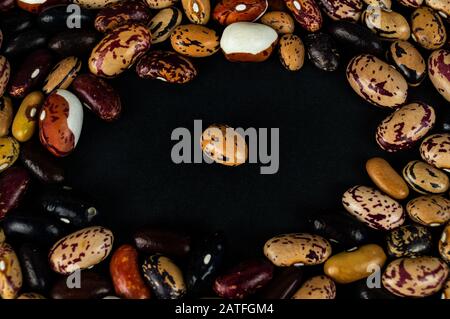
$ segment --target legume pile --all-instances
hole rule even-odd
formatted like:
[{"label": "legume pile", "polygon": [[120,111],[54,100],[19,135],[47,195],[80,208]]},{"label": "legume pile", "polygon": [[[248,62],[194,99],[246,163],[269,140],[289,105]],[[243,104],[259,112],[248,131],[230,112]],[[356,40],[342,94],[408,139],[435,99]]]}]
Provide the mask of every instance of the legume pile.
[{"label": "legume pile", "polygon": [[[408,101],[408,87],[420,85],[427,74],[440,95],[450,102],[450,51],[441,48],[447,44],[446,24],[450,11],[450,0],[397,0],[393,6],[389,0],[221,0],[212,3],[208,0],[153,0],[138,1],[102,0],[73,0],[74,6],[66,0],[0,0],[0,143],[0,296],[4,299],[132,298],[136,299],[198,297],[210,296],[212,292],[223,298],[335,299],[339,285],[358,283],[358,298],[439,297],[450,299],[449,263],[450,259],[450,201],[446,195],[450,186],[450,133],[428,134],[436,122],[435,108],[421,101]],[[267,240],[262,250],[266,258],[246,260],[229,269],[224,268],[224,236],[218,232],[200,239],[170,230],[145,227],[132,234],[133,243],[114,247],[114,232],[97,224],[99,210],[93,201],[78,191],[64,185],[65,175],[58,159],[74,152],[82,130],[84,105],[103,121],[118,121],[122,110],[121,99],[107,79],[116,77],[133,66],[139,78],[161,80],[175,85],[190,82],[198,76],[194,59],[221,53],[231,62],[263,62],[277,50],[283,68],[293,72],[301,70],[306,55],[317,68],[330,72],[336,70],[340,62],[339,50],[355,53],[345,71],[351,88],[368,103],[393,112],[380,123],[374,135],[379,147],[392,154],[420,145],[420,158],[411,158],[400,175],[384,158],[370,158],[366,164],[367,173],[377,188],[357,184],[343,193],[342,203],[347,213],[310,216],[306,232],[278,235]],[[225,149],[226,140],[232,138],[246,145],[244,137],[224,124],[211,125],[203,132],[201,146],[205,154],[219,164],[234,166],[244,164],[249,154],[246,146],[232,153]],[[25,214],[19,210],[31,182],[42,186],[39,214]],[[311,266],[321,267],[320,275],[303,278],[303,269]],[[109,262],[109,276],[96,270]],[[79,275],[80,288],[68,287]],[[383,238],[384,244],[372,240],[374,232]],[[161,50],[157,44],[165,42],[172,50]],[[378,276],[381,286],[371,288]],[[396,5],[410,17],[395,11]],[[416,196],[404,203],[412,191]]]}]

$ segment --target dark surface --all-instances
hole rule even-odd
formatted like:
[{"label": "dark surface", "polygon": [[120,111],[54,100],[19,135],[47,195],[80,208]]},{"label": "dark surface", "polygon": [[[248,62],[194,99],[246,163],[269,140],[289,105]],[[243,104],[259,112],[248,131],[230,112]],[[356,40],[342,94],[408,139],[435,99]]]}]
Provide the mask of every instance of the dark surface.
[{"label": "dark surface", "polygon": [[[141,80],[132,71],[112,82],[122,97],[124,109],[122,118],[115,123],[103,123],[86,111],[83,131],[76,151],[66,159],[69,183],[91,194],[100,203],[105,220],[120,237],[144,224],[177,228],[190,232],[223,230],[228,237],[230,253],[237,257],[261,255],[264,241],[279,233],[298,231],[303,225],[302,217],[307,213],[342,209],[340,198],[344,191],[355,184],[372,185],[364,169],[365,161],[371,156],[385,156],[399,171],[409,160],[420,159],[417,149],[393,155],[387,154],[377,146],[374,137],[376,126],[390,112],[375,107],[363,101],[347,84],[344,69],[349,57],[344,58],[337,72],[329,73],[318,70],[309,62],[296,74],[283,69],[275,54],[268,62],[256,64],[228,63],[220,52],[213,57],[194,61],[199,70],[199,78],[184,86],[170,85],[159,81]],[[170,156],[172,147],[176,142],[170,139],[172,129],[184,126],[193,132],[194,119],[202,119],[204,128],[213,123],[225,123],[233,127],[280,128],[280,169],[276,175],[259,175],[259,164],[247,164],[233,168],[215,164],[173,164]],[[420,88],[410,90],[409,100],[417,98],[434,106],[438,110],[448,107],[427,78]]]}]

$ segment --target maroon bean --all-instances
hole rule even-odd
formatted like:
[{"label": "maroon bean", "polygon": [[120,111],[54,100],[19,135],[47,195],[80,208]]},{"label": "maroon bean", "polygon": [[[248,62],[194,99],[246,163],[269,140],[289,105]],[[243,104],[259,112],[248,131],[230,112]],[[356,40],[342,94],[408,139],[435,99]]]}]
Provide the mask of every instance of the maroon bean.
[{"label": "maroon bean", "polygon": [[184,256],[191,251],[191,238],[185,234],[177,233],[172,231],[149,228],[145,228],[136,232],[133,237],[137,249],[145,253],[152,254],[160,253],[169,256],[180,257]]},{"label": "maroon bean", "polygon": [[120,97],[113,88],[106,81],[91,74],[82,74],[77,77],[72,84],[73,91],[85,106],[92,111],[103,120],[108,121],[116,120],[120,115],[122,110]]},{"label": "maroon bean", "polygon": [[242,299],[253,293],[268,283],[272,279],[274,267],[271,263],[265,260],[250,260],[241,263],[236,266],[223,275],[216,279],[213,287],[216,293],[221,297],[231,299]]},{"label": "maroon bean", "polygon": [[26,191],[28,187],[30,180],[29,174],[24,168],[18,167],[12,167],[4,172],[0,179],[0,220],[10,211],[18,206]]},{"label": "maroon bean", "polygon": [[113,287],[111,282],[106,278],[94,272],[90,271],[83,271],[79,273],[80,277],[80,286],[76,288],[67,287],[72,283],[71,278],[66,277],[62,277],[56,282],[51,291],[51,299],[98,299],[113,293]]},{"label": "maroon bean", "polygon": [[40,85],[47,76],[51,69],[53,60],[50,51],[44,49],[40,49],[28,55],[28,56],[11,79],[11,86],[9,92],[10,95],[17,98],[22,98],[38,85]]}]

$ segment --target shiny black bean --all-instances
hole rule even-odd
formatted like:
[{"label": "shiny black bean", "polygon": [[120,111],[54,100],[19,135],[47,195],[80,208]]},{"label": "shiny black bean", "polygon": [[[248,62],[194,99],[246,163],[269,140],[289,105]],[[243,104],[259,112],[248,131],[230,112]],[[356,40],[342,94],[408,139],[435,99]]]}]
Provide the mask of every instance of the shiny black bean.
[{"label": "shiny black bean", "polygon": [[63,222],[81,228],[86,226],[92,222],[98,215],[98,209],[88,198],[68,187],[52,187],[44,192],[40,199],[42,208],[51,215],[57,218]]},{"label": "shiny black bean", "polygon": [[333,39],[330,35],[323,33],[319,32],[309,34],[305,37],[305,41],[309,59],[318,68],[324,71],[334,71],[338,68],[339,62],[339,54],[336,47],[335,43]]},{"label": "shiny black bean", "polygon": [[50,33],[55,32],[72,29],[83,29],[90,28],[94,25],[95,14],[92,10],[84,9],[80,9],[76,13],[71,6],[63,5],[57,5],[45,9],[40,13],[37,19],[40,28],[45,31]]},{"label": "shiny black bean", "polygon": [[354,296],[359,299],[396,299],[396,296],[392,294],[382,287],[376,288],[377,287],[372,288],[368,288],[367,281],[364,279],[354,284],[352,288]]},{"label": "shiny black bean", "polygon": [[65,173],[63,168],[60,162],[48,153],[42,146],[42,145],[35,141],[30,141],[21,145],[20,158],[25,167],[38,179],[42,182],[47,184],[56,183],[60,183],[64,181],[65,177]]},{"label": "shiny black bean", "polygon": [[370,238],[370,232],[364,225],[347,214],[340,212],[333,213],[312,215],[307,220],[307,224],[308,230],[312,233],[323,236],[333,244],[345,249],[350,249],[359,246],[368,242]]},{"label": "shiny black bean", "polygon": [[36,29],[31,29],[33,30],[28,30],[21,33],[16,36],[9,41],[5,47],[4,52],[5,56],[14,57],[28,52],[45,46],[49,37],[44,33]]},{"label": "shiny black bean", "polygon": [[99,39],[99,35],[96,31],[82,30],[68,30],[56,34],[49,40],[48,45],[49,48],[57,53],[62,56],[82,56],[91,52],[92,48],[98,43]]},{"label": "shiny black bean", "polygon": [[385,51],[383,43],[378,36],[368,29],[359,24],[353,23],[346,21],[335,21],[329,25],[328,30],[331,35],[340,46],[345,50],[351,51],[355,53],[367,53],[379,56],[383,56]]},{"label": "shiny black bean", "polygon": [[47,252],[39,246],[35,244],[30,243],[26,243],[21,246],[19,250],[19,254],[20,263],[24,280],[30,290],[37,292],[45,292],[51,287],[52,274],[48,264],[47,257]]},{"label": "shiny black bean", "polygon": [[3,220],[3,229],[7,238],[22,242],[29,242],[47,244],[52,244],[62,237],[67,233],[66,227],[58,221],[47,217],[41,213],[27,214],[20,212],[9,215]]},{"label": "shiny black bean", "polygon": [[215,233],[204,238],[194,246],[189,258],[187,265],[187,269],[185,277],[188,290],[191,294],[196,296],[210,288],[216,274],[222,264],[224,257],[225,240],[222,233]]},{"label": "shiny black bean", "polygon": [[0,27],[5,34],[6,35],[11,36],[29,29],[34,25],[34,21],[33,16],[29,13],[22,10],[16,10],[3,14],[0,18]]}]

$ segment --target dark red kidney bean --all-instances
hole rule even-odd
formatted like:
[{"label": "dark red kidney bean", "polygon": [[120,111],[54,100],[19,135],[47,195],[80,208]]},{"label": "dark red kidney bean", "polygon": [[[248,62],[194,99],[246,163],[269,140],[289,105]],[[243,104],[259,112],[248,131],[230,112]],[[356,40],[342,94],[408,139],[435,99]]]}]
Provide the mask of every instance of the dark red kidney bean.
[{"label": "dark red kidney bean", "polygon": [[106,32],[111,30],[126,23],[139,23],[146,25],[149,21],[151,17],[149,7],[140,1],[125,1],[123,2],[117,2],[107,7],[100,10],[96,16],[94,25],[96,29],[100,32]]},{"label": "dark red kidney bean", "polygon": [[347,214],[339,212],[335,213],[323,214],[319,214],[312,216],[307,219],[307,223],[308,231],[321,236],[329,240],[333,244],[340,248],[349,249],[359,246],[368,242],[370,238],[370,230],[361,223]]},{"label": "dark red kidney bean", "polygon": [[15,10],[10,12],[9,12],[2,15],[0,21],[0,27],[5,34],[5,36],[12,36],[31,28],[34,24],[33,16],[29,13],[21,10]]},{"label": "dark red kidney bean", "polygon": [[290,299],[300,287],[302,285],[303,271],[302,267],[293,267],[289,267],[281,269],[280,273],[276,274],[272,280],[264,287],[258,295],[262,299]]},{"label": "dark red kidney bean", "polygon": [[63,168],[60,163],[56,158],[52,156],[43,148],[41,144],[34,141],[30,141],[21,145],[20,156],[21,161],[26,168],[32,173],[32,175],[42,182],[47,184],[62,183],[65,179],[65,173]]},{"label": "dark red kidney bean", "polygon": [[30,177],[28,173],[24,168],[20,167],[13,167],[8,169],[1,175],[0,180],[0,220],[5,217],[6,214],[12,210],[18,207],[21,200],[26,192],[30,181]]},{"label": "dark red kidney bean", "polygon": [[44,192],[40,199],[41,205],[44,211],[57,218],[66,224],[70,224],[78,228],[83,228],[88,225],[98,216],[99,212],[95,205],[85,196],[68,187],[52,187]]},{"label": "dark red kidney bean", "polygon": [[331,35],[342,48],[345,51],[350,51],[356,53],[367,53],[379,56],[383,56],[385,51],[384,45],[380,38],[374,33],[365,27],[359,24],[346,21],[335,21],[328,26],[328,30]]},{"label": "dark red kidney bean", "polygon": [[249,260],[241,263],[216,279],[213,286],[214,291],[221,297],[231,299],[242,299],[255,292],[267,284],[272,279],[274,268],[273,264],[265,260]]},{"label": "dark red kidney bean", "polygon": [[367,284],[367,280],[365,279],[360,281],[359,281],[353,285],[352,290],[353,295],[357,298],[360,299],[364,299],[368,300],[371,299],[397,299],[397,297],[382,287],[378,288],[374,287],[375,288],[369,288]]},{"label": "dark red kidney bean", "polygon": [[42,83],[47,76],[51,69],[53,60],[51,52],[46,49],[39,49],[26,57],[24,61],[20,66],[17,72],[13,76],[10,82],[9,94],[14,97],[19,98],[23,98],[35,88]]},{"label": "dark red kidney bean", "polygon": [[21,213],[8,214],[3,221],[3,229],[6,237],[21,242],[31,242],[45,244],[53,244],[67,233],[66,227],[58,221],[51,218],[47,218],[45,215],[27,214],[20,212]]},{"label": "dark red kidney bean", "polygon": [[156,254],[158,253],[166,255],[170,257],[182,257],[188,254],[191,250],[191,240],[190,236],[172,231],[152,228],[144,228],[134,233],[133,237],[135,245],[139,251],[149,254]]},{"label": "dark red kidney bean", "polygon": [[224,258],[225,240],[223,234],[218,232],[219,233],[214,233],[202,239],[194,245],[187,263],[185,278],[188,291],[192,296],[197,296],[209,289],[216,275],[222,264]]},{"label": "dark red kidney bean", "polygon": [[60,277],[55,283],[51,290],[50,295],[52,299],[99,299],[105,296],[113,294],[113,286],[109,279],[99,274],[89,270],[79,272],[80,277],[79,288],[74,288],[70,285],[75,283],[71,281],[71,278],[65,277]]},{"label": "dark red kidney bean", "polygon": [[17,35],[11,39],[5,47],[4,51],[4,55],[15,58],[18,55],[24,54],[30,51],[36,50],[36,49],[44,47],[47,43],[48,39],[47,35],[39,30],[35,29],[27,30]]},{"label": "dark red kidney bean", "polygon": [[330,35],[323,33],[320,32],[308,34],[305,38],[305,41],[309,59],[311,60],[316,67],[324,71],[334,71],[338,68],[339,60],[339,54],[336,47],[335,43],[333,39]]},{"label": "dark red kidney bean", "polygon": [[[64,5],[58,5],[52,6],[43,10],[39,15],[37,19],[39,25],[41,29],[47,32],[51,33],[57,31],[67,30],[72,29],[84,29],[91,28],[93,24],[95,17],[95,13],[91,10],[80,8],[76,12],[67,7],[69,6],[62,4]],[[79,25],[71,25],[71,22],[76,22],[74,21],[79,21]]]},{"label": "dark red kidney bean", "polygon": [[84,105],[100,118],[106,121],[112,121],[118,119],[122,110],[120,97],[113,88],[106,81],[91,74],[81,74],[73,81],[72,86],[73,94],[74,92]]},{"label": "dark red kidney bean", "polygon": [[0,12],[5,12],[10,10],[14,8],[15,6],[15,0],[0,0]]},{"label": "dark red kidney bean", "polygon": [[52,273],[47,260],[47,252],[41,247],[35,244],[29,243],[21,245],[18,254],[24,280],[30,290],[37,292],[47,292],[51,285],[52,277]]},{"label": "dark red kidney bean", "polygon": [[93,48],[98,42],[100,37],[98,33],[94,31],[88,30],[68,30],[56,34],[48,40],[48,47],[55,52],[62,56],[81,56],[89,54]]}]

